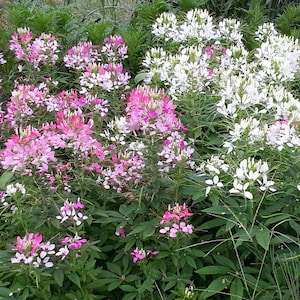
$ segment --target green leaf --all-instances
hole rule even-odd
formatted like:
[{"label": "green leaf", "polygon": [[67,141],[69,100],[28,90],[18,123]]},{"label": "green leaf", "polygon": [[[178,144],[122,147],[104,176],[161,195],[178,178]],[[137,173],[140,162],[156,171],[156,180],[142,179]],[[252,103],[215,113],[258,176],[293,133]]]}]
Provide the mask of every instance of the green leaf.
[{"label": "green leaf", "polygon": [[185,257],[185,258],[188,265],[195,269],[197,268],[196,262],[195,261],[192,257],[188,256]]},{"label": "green leaf", "polygon": [[120,279],[114,279],[116,280],[112,280],[110,284],[108,285],[107,290],[110,291],[111,291],[117,288],[122,284],[122,280]]},{"label": "green leaf", "polygon": [[58,229],[60,229],[61,225],[60,221],[57,219],[52,219],[51,222],[54,227]]},{"label": "green leaf", "polygon": [[128,285],[122,285],[121,284],[120,289],[126,292],[132,292],[136,291],[136,288],[134,286]]},{"label": "green leaf", "polygon": [[202,293],[202,298],[200,299],[206,299],[212,296],[213,295],[217,294],[223,290],[223,289],[228,287],[232,279],[232,276],[225,277],[225,276],[223,277],[219,277],[212,281],[209,285],[204,293]]},{"label": "green leaf", "polygon": [[29,295],[29,288],[25,288],[22,293],[20,297],[20,298],[17,299],[21,300],[27,300],[27,299]]},{"label": "green leaf", "polygon": [[170,256],[170,252],[168,251],[160,251],[156,257],[158,258],[156,259],[166,258],[164,257],[169,257]]},{"label": "green leaf", "polygon": [[107,266],[108,270],[112,272],[121,276],[122,274],[122,273],[121,269],[119,265],[108,262],[107,261]]},{"label": "green leaf", "polygon": [[139,84],[140,82],[144,81],[144,80],[146,77],[148,73],[146,72],[141,72],[137,74],[134,79],[135,83],[135,84]]},{"label": "green leaf", "polygon": [[225,224],[226,224],[226,220],[220,218],[219,220],[219,218],[215,218],[215,219],[208,221],[202,224],[198,229],[201,230],[209,229],[222,226]]},{"label": "green leaf", "polygon": [[136,292],[132,292],[134,293],[130,293],[126,295],[121,299],[123,300],[128,300],[139,299],[137,297],[138,293]]},{"label": "green leaf", "polygon": [[177,281],[176,279],[172,279],[172,280],[168,282],[164,289],[164,291],[166,291],[170,289],[176,285]]},{"label": "green leaf", "polygon": [[[1,300],[1,298],[4,299],[10,299],[9,296],[10,291],[9,289],[4,287],[0,287],[0,299]],[[6,298],[2,298],[2,297],[6,296],[7,296]]]},{"label": "green leaf", "polygon": [[113,280],[110,278],[105,278],[103,279],[95,280],[90,283],[86,285],[85,284],[85,288],[90,289],[95,289],[105,287],[106,289],[107,284],[108,284]]},{"label": "green leaf", "polygon": [[229,267],[230,269],[235,271],[236,269],[236,267],[234,263],[227,257],[220,255],[213,255],[213,257],[216,261],[219,264],[223,266]]},{"label": "green leaf", "polygon": [[138,276],[134,275],[128,275],[125,277],[125,281],[128,282],[132,282],[138,279]]},{"label": "green leaf", "polygon": [[81,288],[80,279],[79,275],[75,272],[71,273],[66,276],[76,285],[80,288]]},{"label": "green leaf", "polygon": [[270,249],[269,248],[269,245],[271,240],[271,236],[269,230],[264,228],[262,228],[258,230],[255,235],[257,240],[258,244],[266,250]]},{"label": "green leaf", "polygon": [[244,288],[243,285],[242,281],[238,278],[235,278],[232,282],[230,288],[230,300],[239,300],[243,299]]},{"label": "green leaf", "polygon": [[289,224],[294,230],[298,235],[300,231],[300,225],[293,220],[291,220],[290,219]]},{"label": "green leaf", "polygon": [[201,275],[209,275],[222,274],[226,274],[231,270],[227,267],[222,266],[218,265],[214,265],[216,266],[207,266],[200,269],[196,271],[195,272]]},{"label": "green leaf", "polygon": [[6,170],[7,171],[4,171],[0,177],[0,189],[5,189],[5,188],[7,184],[12,178],[14,175],[14,173],[10,171]]},{"label": "green leaf", "polygon": [[217,206],[215,207],[210,207],[203,210],[202,211],[209,214],[224,215],[226,215],[228,213],[228,209],[225,207],[221,206]]},{"label": "green leaf", "polygon": [[64,272],[61,270],[55,270],[53,274],[53,277],[56,283],[61,287],[63,286],[64,276]]},{"label": "green leaf", "polygon": [[141,224],[143,225],[137,226],[127,235],[129,236],[139,233],[143,232],[143,231],[148,229],[149,228],[149,224],[148,222],[146,223]]},{"label": "green leaf", "polygon": [[279,214],[274,214],[270,216],[262,216],[262,218],[267,218],[267,219],[264,223],[265,226],[267,226],[271,224],[277,223],[283,220],[287,220],[291,218],[290,217],[288,214],[281,213],[277,213]]}]

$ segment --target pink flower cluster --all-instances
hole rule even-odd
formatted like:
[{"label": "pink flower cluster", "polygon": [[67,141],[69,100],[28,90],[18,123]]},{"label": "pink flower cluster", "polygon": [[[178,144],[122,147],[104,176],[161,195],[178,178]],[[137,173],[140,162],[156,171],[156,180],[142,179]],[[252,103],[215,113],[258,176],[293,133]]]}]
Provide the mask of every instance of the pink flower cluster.
[{"label": "pink flower cluster", "polygon": [[92,119],[86,122],[82,113],[79,109],[77,112],[61,111],[56,114],[57,118],[55,124],[46,124],[38,129],[28,125],[25,129],[17,128],[16,133],[11,136],[5,144],[5,148],[0,153],[0,161],[4,169],[12,169],[13,172],[18,171],[22,174],[32,175],[34,173],[44,176],[49,179],[56,175],[50,173],[49,164],[54,168],[57,161],[56,150],[61,150],[66,149],[72,153],[73,157],[82,162],[84,168],[88,168],[95,162],[104,160],[104,152],[101,143],[92,137],[93,131],[91,128],[94,125]]},{"label": "pink flower cluster", "polygon": [[126,108],[126,116],[128,120],[128,128],[133,131],[137,131],[141,130],[144,134],[148,134],[152,135],[159,134],[165,135],[169,134],[173,131],[182,130],[186,130],[176,115],[176,106],[168,96],[166,96],[162,90],[153,90],[147,87],[139,86],[130,93]]},{"label": "pink flower cluster", "polygon": [[71,202],[67,199],[64,203],[64,204],[60,209],[60,215],[55,217],[60,220],[60,224],[66,221],[74,221],[76,225],[77,226],[81,225],[84,220],[88,219],[88,217],[83,215],[80,211],[84,208],[84,204],[80,202],[80,197],[79,199],[78,197],[77,202]]},{"label": "pink flower cluster", "polygon": [[66,237],[62,240],[61,244],[65,246],[61,248],[60,248],[58,252],[57,251],[56,256],[60,256],[63,261],[69,254],[71,249],[72,250],[80,250],[83,245],[83,244],[87,243],[87,239],[83,239],[76,233],[74,237]]},{"label": "pink flower cluster", "polygon": [[39,130],[31,126],[27,126],[24,130],[20,128],[16,130],[16,134],[13,134],[10,139],[9,138],[5,144],[5,148],[0,152],[0,158],[3,169],[10,169],[14,172],[18,171],[22,174],[32,175],[35,171],[39,174],[43,174],[48,172],[48,166],[50,162],[56,162],[55,152],[51,149],[48,138],[41,134]]},{"label": "pink flower cluster", "polygon": [[43,236],[37,233],[27,233],[22,239],[19,235],[17,238],[16,243],[12,250],[16,252],[15,257],[11,258],[11,263],[18,263],[31,264],[36,267],[44,266],[45,267],[53,267],[53,260],[55,256],[60,257],[63,261],[68,255],[71,250],[80,250],[83,244],[87,243],[87,240],[82,238],[76,233],[74,237],[65,237],[60,243],[64,246],[59,249],[59,251],[55,252],[55,244],[52,244],[48,241],[45,243],[42,242]]},{"label": "pink flower cluster", "polygon": [[155,251],[140,249],[137,247],[130,253],[133,258],[133,263],[137,263],[137,262],[145,259],[146,257],[158,255],[159,251]]},{"label": "pink flower cluster", "polygon": [[160,233],[165,234],[172,238],[176,238],[179,233],[190,234],[192,234],[194,229],[193,225],[189,224],[186,223],[186,219],[190,218],[193,214],[191,213],[189,208],[185,205],[187,204],[179,205],[177,202],[174,207],[168,206],[168,209],[164,214],[160,222],[160,224],[165,224],[168,226],[165,226],[159,230]]},{"label": "pink flower cluster", "polygon": [[98,51],[98,46],[94,45],[90,42],[82,42],[68,50],[66,55],[64,57],[64,62],[66,67],[75,69],[81,71],[83,71],[88,64],[92,63],[96,63],[101,61],[101,57]]},{"label": "pink flower cluster", "polygon": [[10,48],[14,53],[17,59],[29,62],[33,64],[34,68],[39,69],[40,64],[49,64],[47,63],[55,64],[58,59],[58,54],[57,56],[59,46],[54,36],[50,34],[42,33],[40,36],[33,40],[33,33],[27,28],[18,28],[16,33],[14,33],[10,42]]},{"label": "pink flower cluster", "polygon": [[32,264],[36,267],[42,266],[49,267],[53,267],[53,262],[50,261],[51,255],[55,254],[55,245],[49,243],[51,242],[42,243],[42,235],[35,233],[28,233],[22,238],[18,235],[15,246],[12,250],[16,252],[15,257],[10,259],[12,263],[17,263]]},{"label": "pink flower cluster", "polygon": [[71,91],[63,90],[56,96],[52,96],[45,98],[45,105],[48,112],[56,111],[75,110],[79,109],[83,111],[87,114],[97,117],[97,116],[104,117],[107,115],[109,106],[108,101],[97,97],[87,93],[83,96],[76,91],[70,90]]},{"label": "pink flower cluster", "polygon": [[85,94],[92,89],[97,88],[101,88],[107,91],[117,90],[121,88],[128,89],[128,87],[130,76],[124,69],[122,63],[112,63],[104,64],[90,63],[85,69],[80,78],[80,84],[82,88],[81,93]]},{"label": "pink flower cluster", "polygon": [[111,188],[111,187],[120,193],[123,189],[127,189],[130,184],[134,185],[138,183],[142,177],[142,172],[146,165],[145,164],[143,155],[139,154],[132,150],[122,151],[115,153],[112,152],[113,148],[111,148],[111,165],[107,167],[103,167],[98,177],[97,182],[102,184],[106,190]]},{"label": "pink flower cluster", "polygon": [[127,47],[124,43],[122,36],[114,35],[116,36],[111,36],[105,39],[101,49],[96,45],[94,45],[90,42],[81,42],[77,45],[68,50],[66,55],[64,57],[64,62],[66,67],[74,69],[80,71],[84,71],[89,64],[100,63],[104,61],[109,62],[119,62],[127,58]]},{"label": "pink flower cluster", "polygon": [[157,154],[160,158],[158,164],[160,172],[169,172],[171,168],[175,168],[178,164],[182,164],[182,166],[187,166],[191,168],[194,168],[194,163],[191,159],[194,150],[192,147],[188,146],[186,142],[184,141],[183,136],[178,132],[176,131],[171,133],[171,135],[164,141],[163,150]]},{"label": "pink flower cluster", "polygon": [[107,38],[104,40],[104,44],[102,47],[101,52],[106,55],[108,61],[114,62],[117,61],[126,59],[128,57],[127,52],[128,47],[124,44],[124,39],[120,36],[114,35],[116,36],[111,36]]},{"label": "pink flower cluster", "polygon": [[17,84],[11,94],[10,101],[7,102],[5,111],[3,116],[6,123],[8,123],[11,128],[25,123],[49,112],[67,110],[77,110],[79,108],[96,116],[105,117],[108,112],[108,101],[101,99],[89,94],[83,96],[79,95],[77,91],[70,90],[72,91],[63,90],[56,96],[49,95],[49,91],[45,84],[41,84],[38,86],[31,85]]},{"label": "pink flower cluster", "polygon": [[48,89],[41,85],[37,87],[31,85],[17,84],[11,94],[10,100],[6,105],[6,111],[4,117],[5,121],[12,127],[26,123],[26,121],[35,117],[34,112],[37,108],[45,106],[45,100],[48,96]]}]

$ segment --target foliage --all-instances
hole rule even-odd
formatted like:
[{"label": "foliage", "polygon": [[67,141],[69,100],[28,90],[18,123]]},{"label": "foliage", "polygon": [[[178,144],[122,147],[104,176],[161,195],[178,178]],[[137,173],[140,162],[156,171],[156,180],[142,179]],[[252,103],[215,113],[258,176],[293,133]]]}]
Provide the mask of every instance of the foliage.
[{"label": "foliage", "polygon": [[[273,26],[264,10],[267,4],[278,14],[284,3],[238,2],[243,10],[234,10],[235,1],[219,1],[222,13],[213,1],[156,1],[137,3],[130,20],[119,23],[105,18],[88,22],[86,13],[74,21],[71,8],[75,1],[59,4],[49,1],[39,8],[33,8],[27,3],[15,3],[7,9],[11,27],[1,33],[0,67],[1,71],[0,148],[0,299],[171,299],[183,300],[190,299],[299,299],[300,212],[299,207],[300,177],[299,88],[300,46],[297,40],[281,33],[298,34],[287,29],[286,20],[297,20],[297,7],[288,7]],[[221,14],[229,17],[242,16],[243,20],[220,18]],[[205,6],[213,9],[215,14],[200,9]]]},{"label": "foliage", "polygon": [[300,5],[296,6],[288,5],[285,9],[283,13],[279,16],[276,23],[280,31],[284,34],[294,36],[295,38],[299,38],[300,36],[300,28],[299,30],[300,23],[300,19],[299,15],[300,9]]}]

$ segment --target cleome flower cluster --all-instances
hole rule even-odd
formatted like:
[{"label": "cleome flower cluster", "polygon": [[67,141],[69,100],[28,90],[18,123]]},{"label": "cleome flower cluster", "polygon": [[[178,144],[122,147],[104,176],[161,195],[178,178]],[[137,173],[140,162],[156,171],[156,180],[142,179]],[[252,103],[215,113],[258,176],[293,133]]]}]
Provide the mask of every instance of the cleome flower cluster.
[{"label": "cleome flower cluster", "polygon": [[182,233],[187,235],[191,235],[193,232],[194,226],[190,224],[187,223],[187,220],[193,215],[190,211],[186,204],[180,205],[177,203],[175,203],[175,206],[171,207],[169,204],[168,209],[164,214],[160,222],[160,223],[163,227],[158,231],[162,234],[166,234],[168,237],[175,238],[180,234]]},{"label": "cleome flower cluster", "polygon": [[[11,262],[14,263],[31,264],[36,267],[45,267],[49,268],[55,266],[56,260],[65,260],[70,254],[70,252],[75,252],[78,257],[80,254],[80,250],[84,244],[88,242],[88,240],[79,236],[76,231],[75,235],[69,235],[65,237],[59,242],[55,244],[48,241],[43,243],[43,236],[38,233],[26,233],[23,238],[19,236],[17,237],[15,245],[12,249],[15,253],[15,257],[11,258]],[[85,207],[78,197],[76,202],[66,200],[60,210],[60,215],[56,216],[60,223],[69,222],[68,229],[75,228],[81,225],[88,217],[79,212]]]}]

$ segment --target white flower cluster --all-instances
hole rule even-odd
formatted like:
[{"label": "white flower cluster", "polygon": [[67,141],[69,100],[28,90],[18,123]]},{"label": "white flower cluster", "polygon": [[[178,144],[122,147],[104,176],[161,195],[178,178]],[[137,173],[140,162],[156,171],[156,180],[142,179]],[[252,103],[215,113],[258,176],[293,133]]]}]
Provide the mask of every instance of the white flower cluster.
[{"label": "white flower cluster", "polygon": [[258,49],[256,50],[255,57],[257,60],[257,64],[262,68],[259,72],[259,77],[266,81],[272,83],[270,84],[276,83],[280,84],[285,81],[290,81],[294,79],[297,71],[299,71],[300,57],[300,46],[297,39],[295,41],[293,37],[282,36],[280,35],[269,36],[269,39],[262,43]]},{"label": "white flower cluster", "polygon": [[264,192],[265,191],[269,190],[273,192],[277,190],[274,187],[274,181],[268,180],[267,175],[269,168],[267,162],[262,162],[261,160],[255,161],[254,158],[249,158],[241,161],[238,167],[235,172],[233,184],[233,188],[229,192],[233,194],[237,194],[242,195],[247,199],[253,200],[253,194],[249,189],[253,187],[258,185],[260,190]]},{"label": "white flower cluster", "polygon": [[200,172],[200,175],[206,175],[210,178],[209,179],[205,180],[206,186],[207,184],[206,191],[206,196],[210,193],[212,189],[217,189],[225,187],[220,177],[227,173],[229,169],[229,165],[225,163],[224,159],[222,157],[216,156],[211,156],[211,158],[209,159],[198,168],[197,167],[197,172]]},{"label": "white flower cluster", "polygon": [[125,117],[115,117],[114,119],[107,124],[107,129],[103,129],[103,133],[100,133],[100,136],[111,142],[113,142],[113,144],[125,145],[126,143],[126,135],[131,131],[128,127],[128,123]]},{"label": "white flower cluster", "polygon": [[12,201],[8,200],[8,197],[12,197],[17,194],[19,193],[22,195],[26,195],[26,190],[25,186],[19,183],[14,183],[16,184],[8,184],[6,187],[6,188],[5,192],[0,192],[0,204],[1,204],[6,207],[11,205],[11,207],[10,208],[13,213],[15,213],[17,209],[18,209],[16,205],[14,205]]},{"label": "white flower cluster", "polygon": [[[153,26],[153,33],[166,42],[171,41],[182,45],[175,47],[175,52],[168,52],[161,48],[153,48],[147,52],[143,65],[149,71],[144,81],[147,83],[163,82],[169,90],[168,93],[175,98],[185,93],[192,92],[202,92],[208,88],[213,80],[220,72],[221,67],[227,66],[231,65],[231,60],[237,60],[232,53],[239,52],[235,49],[227,53],[225,48],[221,45],[236,47],[242,47],[242,36],[239,22],[233,19],[225,19],[218,23],[209,15],[208,11],[196,9],[188,12],[183,21],[179,21],[173,13],[164,13],[158,18]],[[243,55],[246,52],[242,51]],[[240,63],[243,65],[244,61]]]},{"label": "white flower cluster", "polygon": [[175,98],[190,91],[195,92],[201,92],[209,85],[215,72],[210,65],[211,55],[205,52],[205,50],[198,46],[181,47],[176,54],[168,54],[161,48],[153,48],[147,53],[143,65],[150,70],[149,71],[145,80],[146,83],[162,81],[168,89],[168,93]]},{"label": "white flower cluster", "polygon": [[240,28],[240,22],[233,19],[225,19],[218,23],[214,21],[214,20],[207,10],[194,9],[187,12],[184,20],[178,20],[176,16],[172,13],[164,12],[158,17],[152,27],[152,33],[166,41],[172,40],[171,41],[183,43],[193,40],[200,44],[203,42],[214,41],[220,38],[227,43],[241,43],[242,36]]},{"label": "white flower cluster", "polygon": [[56,216],[57,219],[61,221],[59,222],[62,223],[66,221],[74,221],[76,225],[77,226],[81,226],[82,222],[88,219],[88,217],[84,215],[81,211],[84,207],[84,206],[85,205],[80,202],[80,197],[79,199],[78,197],[77,202],[72,202],[67,199],[68,200],[65,200],[64,204],[60,209],[60,215]]},{"label": "white flower cluster", "polygon": [[[232,130],[228,131],[230,136],[223,146],[228,149],[228,152],[232,152],[239,141],[245,142],[249,145],[259,146],[259,148],[263,149],[268,146],[281,152],[285,147],[292,148],[296,147],[300,145],[300,135],[298,125],[300,118],[300,101],[294,98],[292,94],[282,87],[274,87],[267,93],[261,104],[262,109],[259,110],[257,106],[255,111],[255,106],[249,107],[247,111],[249,115],[250,107],[252,110],[252,114],[258,117],[248,117],[232,124]],[[271,114],[267,123],[262,119],[262,115]],[[227,106],[233,110],[232,107],[237,108],[233,105]],[[223,112],[225,115],[225,106],[223,106]],[[219,108],[219,112],[221,112],[221,108]],[[261,120],[257,119],[259,116]]]},{"label": "white flower cluster", "polygon": [[279,35],[279,34],[275,28],[274,24],[272,23],[263,23],[265,24],[260,25],[257,30],[255,34],[255,39],[260,42],[263,42],[269,39],[270,37]]}]

